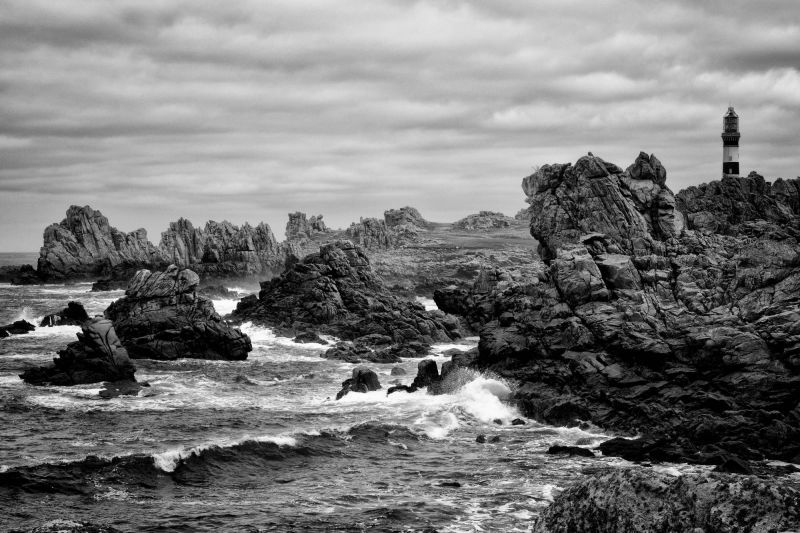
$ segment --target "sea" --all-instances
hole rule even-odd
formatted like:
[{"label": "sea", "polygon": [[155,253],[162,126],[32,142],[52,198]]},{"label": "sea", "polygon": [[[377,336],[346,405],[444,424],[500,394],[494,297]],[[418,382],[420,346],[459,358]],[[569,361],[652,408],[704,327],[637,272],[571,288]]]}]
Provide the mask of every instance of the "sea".
[{"label": "sea", "polygon": [[[462,387],[442,395],[397,393],[387,396],[386,388],[397,382],[410,384],[420,360],[407,359],[398,364],[371,364],[384,388],[370,393],[350,393],[338,402],[334,398],[355,365],[320,357],[326,345],[296,343],[265,328],[247,323],[241,327],[252,339],[253,349],[246,361],[136,360],[137,380],[150,384],[137,396],[100,399],[101,384],[62,387],[25,385],[18,375],[28,367],[50,363],[55,354],[76,338],[78,326],[39,327],[32,333],[0,339],[0,531],[27,531],[35,527],[82,522],[111,526],[125,532],[310,531],[440,532],[529,531],[534,519],[565,487],[598,466],[625,466],[627,462],[614,458],[588,458],[547,455],[548,447],[558,444],[592,448],[612,435],[593,429],[553,427],[527,420],[523,426],[510,423],[523,415],[508,400],[517,385],[487,373],[467,372]],[[37,325],[44,315],[63,309],[69,301],[80,301],[91,315],[99,315],[124,292],[91,292],[90,282],[67,285],[15,286],[0,283],[0,325],[23,318]],[[477,337],[435,346],[427,356],[441,365],[449,348],[469,349],[477,344]],[[237,299],[213,301],[222,316],[234,310]],[[0,264],[19,264],[23,254],[2,254]],[[241,287],[231,287],[242,297],[251,291]],[[432,300],[420,299],[428,308],[436,308]],[[398,366],[406,375],[391,375]]]}]

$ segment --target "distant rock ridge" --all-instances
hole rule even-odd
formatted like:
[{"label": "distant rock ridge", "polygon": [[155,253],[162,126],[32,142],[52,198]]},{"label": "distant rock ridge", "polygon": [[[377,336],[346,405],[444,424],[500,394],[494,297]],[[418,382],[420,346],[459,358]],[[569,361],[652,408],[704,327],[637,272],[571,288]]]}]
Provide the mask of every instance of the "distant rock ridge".
[{"label": "distant rock ridge", "polygon": [[[590,422],[605,428],[644,435],[639,440],[621,440],[604,448],[604,453],[640,460],[659,460],[719,464],[731,455],[749,460],[767,456],[800,463],[800,246],[795,228],[799,216],[775,204],[792,207],[792,184],[782,182],[780,199],[755,176],[709,185],[685,196],[680,203],[689,207],[685,219],[666,183],[666,171],[656,157],[642,153],[626,170],[593,156],[582,157],[574,164],[545,165],[522,182],[531,207],[530,233],[539,241],[544,261],[532,260],[528,269],[485,269],[469,290],[455,286],[438,292],[435,299],[444,310],[462,313],[480,333],[478,364],[521,383],[516,396],[528,416],[556,425]],[[724,234],[700,224],[692,213],[718,213]]]},{"label": "distant rock ridge", "polygon": [[329,231],[323,220],[323,215],[316,215],[308,219],[306,214],[302,212],[289,213],[285,233],[287,240],[293,240],[309,238],[317,234],[325,233]]},{"label": "distant rock ridge", "polygon": [[453,223],[453,228],[461,230],[476,231],[486,230],[490,229],[508,227],[517,222],[514,218],[509,217],[500,212],[486,211],[481,211],[476,214],[472,214]]}]

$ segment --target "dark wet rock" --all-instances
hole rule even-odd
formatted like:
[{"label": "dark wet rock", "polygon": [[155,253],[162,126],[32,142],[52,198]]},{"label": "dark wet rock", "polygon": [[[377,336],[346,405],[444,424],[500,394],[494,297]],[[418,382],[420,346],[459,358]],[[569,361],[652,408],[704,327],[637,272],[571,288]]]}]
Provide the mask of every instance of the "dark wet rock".
[{"label": "dark wet rock", "polygon": [[479,443],[486,443],[487,440],[485,435],[481,434],[479,434],[476,438],[476,442]]},{"label": "dark wet rock", "polygon": [[18,320],[12,323],[0,327],[0,334],[4,337],[11,335],[17,335],[26,334],[36,329],[34,325],[30,323],[25,320]]},{"label": "dark wet rock", "polygon": [[516,418],[512,420],[511,425],[517,426],[520,425],[526,425],[526,423],[523,419],[519,418]]},{"label": "dark wet rock", "polygon": [[44,327],[68,325],[80,325],[90,318],[80,302],[70,301],[65,309],[57,313],[46,315],[40,323],[40,327]]},{"label": "dark wet rock", "polygon": [[212,301],[195,293],[200,277],[190,270],[171,265],[163,272],[140,271],[131,279],[124,298],[113,302],[105,312],[105,316],[113,321],[117,333],[132,358],[166,359],[189,358],[241,360],[246,358],[252,346],[248,336],[224,322],[215,311]]},{"label": "dark wet rock", "polygon": [[725,457],[723,462],[714,468],[713,472],[721,472],[748,475],[753,474],[753,469],[748,462],[737,457],[732,456],[730,457]]},{"label": "dark wet rock", "polygon": [[363,393],[381,389],[381,385],[377,374],[372,370],[364,366],[358,366],[352,370],[352,377],[342,382],[342,388],[336,397],[337,401],[350,392],[358,392]]},{"label": "dark wet rock", "polygon": [[498,418],[499,419],[493,419],[493,423],[497,425],[503,425],[503,421],[502,420]]},{"label": "dark wet rock", "polygon": [[289,213],[285,234],[288,240],[294,240],[307,239],[317,234],[325,233],[329,230],[324,223],[322,215],[312,216],[309,220],[305,213],[299,212]]},{"label": "dark wet rock", "polygon": [[567,455],[572,456],[591,457],[595,457],[594,453],[590,450],[576,446],[571,446],[555,445],[550,447],[547,451],[548,454],[555,455]]},{"label": "dark wet rock", "polygon": [[293,338],[293,342],[300,343],[313,343],[325,345],[329,344],[327,340],[322,339],[316,332],[310,331],[299,333],[299,334]]},{"label": "dark wet rock", "polygon": [[393,367],[391,371],[390,375],[395,376],[400,376],[405,375],[408,373],[401,367]]},{"label": "dark wet rock", "polygon": [[712,531],[722,533],[749,531],[792,531],[800,528],[800,491],[788,481],[727,474],[688,474],[677,476],[656,472],[651,469],[630,469],[614,468],[600,470],[565,489],[535,522],[532,531],[536,533],[564,533],[580,531],[612,531],[620,533],[653,533],[667,531]]},{"label": "dark wet rock", "polygon": [[376,334],[389,337],[397,344],[442,342],[458,337],[460,333],[457,319],[437,311],[427,312],[421,304],[394,295],[375,273],[363,248],[348,241],[337,241],[322,247],[318,253],[311,254],[273,280],[263,282],[258,300],[242,300],[233,315],[240,320],[248,320],[275,328],[279,332],[307,331],[311,329],[346,340],[352,340]]},{"label": "dark wet rock", "polygon": [[501,442],[501,437],[496,435],[490,438],[488,442],[491,443],[497,443]]},{"label": "dark wet rock", "polygon": [[713,214],[715,202],[729,210],[743,209],[748,213],[726,218],[724,234],[683,223],[684,218],[666,184],[666,170],[656,158],[642,153],[626,171],[593,156],[581,158],[575,165],[545,165],[522,182],[532,208],[531,233],[539,241],[545,262],[532,261],[528,268],[483,268],[471,286],[453,286],[434,294],[439,307],[462,314],[471,327],[481,332],[476,364],[520,384],[514,396],[525,416],[556,425],[574,426],[587,423],[621,433],[643,435],[640,439],[604,443],[603,453],[639,460],[720,464],[720,457],[733,456],[748,460],[765,457],[789,461],[800,455],[800,297],[800,249],[792,188],[782,180],[780,204],[793,207],[776,214],[765,207],[777,202],[772,187],[736,182],[745,196],[727,192],[733,185],[707,185],[707,192],[683,203]]},{"label": "dark wet rock", "polygon": [[0,266],[0,283],[10,283],[13,285],[32,285],[45,283],[36,270],[32,265],[26,264],[22,265]]},{"label": "dark wet rock", "polygon": [[99,393],[100,398],[110,399],[122,396],[137,396],[143,387],[149,387],[149,384],[145,383],[139,383],[135,381],[127,380],[121,380],[123,381],[109,382],[104,383],[104,388]]},{"label": "dark wet rock", "polygon": [[461,483],[456,481],[446,481],[439,483],[440,488],[441,487],[459,488],[461,487]]},{"label": "dark wet rock", "polygon": [[387,391],[387,395],[398,391],[402,391],[412,393],[425,388],[429,394],[441,394],[445,392],[445,388],[444,375],[440,373],[436,362],[431,359],[424,359],[418,363],[417,373],[411,385],[400,385],[392,387]]},{"label": "dark wet rock", "polygon": [[25,371],[20,376],[25,382],[37,385],[72,385],[101,382],[134,381],[135,368],[130,360],[126,351],[116,334],[112,322],[102,318],[95,318],[83,323],[81,332],[77,334],[78,341],[70,343],[67,348],[59,352],[52,365],[32,368]]},{"label": "dark wet rock", "polygon": [[0,328],[0,338],[6,338],[10,336],[10,334],[4,329]]},{"label": "dark wet rock", "polygon": [[491,229],[508,227],[517,222],[514,218],[506,216],[502,213],[489,211],[480,211],[479,213],[470,215],[453,223],[453,229],[469,231],[483,231]]},{"label": "dark wet rock", "polygon": [[91,292],[101,292],[119,290],[123,290],[128,286],[129,279],[104,279],[96,281],[92,285]]}]

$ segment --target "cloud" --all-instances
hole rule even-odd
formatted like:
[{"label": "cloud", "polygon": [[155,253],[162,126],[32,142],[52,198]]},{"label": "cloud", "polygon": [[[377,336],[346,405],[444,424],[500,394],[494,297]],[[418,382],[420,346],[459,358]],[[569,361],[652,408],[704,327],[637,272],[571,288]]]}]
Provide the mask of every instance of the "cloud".
[{"label": "cloud", "polygon": [[60,219],[69,204],[92,204],[124,231],[145,225],[154,241],[169,221],[185,215],[200,225],[208,219],[267,221],[280,236],[289,210],[323,213],[330,225],[345,226],[360,216],[378,216],[385,209],[411,203],[433,220],[452,220],[484,208],[512,213],[524,205],[518,181],[536,164],[573,161],[588,150],[626,167],[640,150],[655,152],[668,168],[672,189],[713,179],[719,174],[721,116],[730,100],[742,118],[742,166],[776,178],[797,176],[797,126],[800,121],[800,32],[793,0],[771,1],[769,9],[741,0],[638,2],[630,0],[513,2],[505,0],[377,0],[369,2],[314,0],[225,2],[174,0],[166,2],[9,0],[0,4],[0,221],[13,231],[0,232],[0,250],[30,250],[39,247],[42,227]]}]

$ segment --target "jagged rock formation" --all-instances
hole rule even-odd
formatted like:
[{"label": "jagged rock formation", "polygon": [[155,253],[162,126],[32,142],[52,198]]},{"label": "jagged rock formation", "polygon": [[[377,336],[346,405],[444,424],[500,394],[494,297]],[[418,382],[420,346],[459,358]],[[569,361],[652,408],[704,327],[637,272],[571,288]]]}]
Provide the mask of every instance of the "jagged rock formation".
[{"label": "jagged rock formation", "polygon": [[375,334],[387,337],[400,344],[415,341],[431,343],[459,337],[458,320],[438,312],[427,312],[422,305],[395,296],[374,272],[363,248],[348,241],[337,241],[323,246],[319,252],[307,256],[275,279],[263,283],[258,298],[245,298],[239,304],[233,315],[237,318],[271,326],[292,336],[298,331],[317,330],[347,340],[363,338],[366,344],[373,344],[367,336]]},{"label": "jagged rock formation", "polygon": [[[576,424],[581,419],[611,429],[646,435],[639,441],[626,441],[630,447],[645,451],[639,458],[720,464],[730,454],[748,459],[765,456],[800,462],[800,247],[796,238],[769,219],[756,222],[765,229],[757,238],[742,231],[740,237],[684,230],[672,194],[665,184],[666,172],[655,157],[643,154],[625,171],[596,157],[584,157],[573,165],[545,165],[522,182],[532,208],[531,233],[539,242],[546,263],[532,262],[529,271],[487,270],[469,290],[447,290],[436,299],[445,310],[461,311],[476,328],[482,325],[478,364],[522,382],[517,397],[528,415],[555,424]],[[626,454],[618,446],[613,453]]]},{"label": "jagged rock formation", "polygon": [[293,240],[309,238],[316,234],[322,233],[326,233],[328,230],[323,220],[323,215],[312,216],[311,219],[307,219],[306,214],[301,212],[295,212],[288,215],[289,219],[287,223],[285,235],[288,240]]},{"label": "jagged rock formation", "polygon": [[0,283],[9,283],[16,285],[37,284],[43,282],[32,265],[26,264],[24,265],[0,266]]},{"label": "jagged rock formation", "polygon": [[86,279],[109,276],[122,277],[146,266],[154,267],[164,263],[161,252],[147,240],[147,234],[143,228],[126,234],[109,225],[108,219],[99,212],[87,207],[73,206],[67,210],[66,217],[61,223],[48,226],[44,232],[44,244],[40,251],[37,270],[40,278],[53,281],[63,280]]},{"label": "jagged rock formation", "polygon": [[113,382],[122,380],[135,382],[135,368],[116,334],[111,321],[101,318],[94,318],[82,324],[82,332],[77,334],[78,341],[70,343],[65,350],[60,351],[58,356],[52,365],[27,369],[20,377],[27,383],[38,385],[48,384],[61,386],[109,381]]},{"label": "jagged rock formation", "polygon": [[163,272],[138,271],[129,283],[125,297],[112,303],[105,312],[105,317],[112,320],[118,335],[132,358],[168,359],[187,358],[243,360],[252,349],[251,341],[247,335],[225,323],[215,311],[212,301],[195,293],[200,278],[192,271],[171,265]]},{"label": "jagged rock formation", "polygon": [[345,232],[347,239],[367,249],[374,249],[389,248],[394,245],[393,235],[388,228],[385,221],[379,220],[375,218],[361,218],[358,223],[352,223],[350,227]]},{"label": "jagged rock formation", "polygon": [[570,533],[579,531],[629,533],[685,532],[712,531],[720,533],[781,531],[796,531],[800,526],[800,490],[788,480],[726,474],[691,474],[676,476],[651,470],[614,468],[600,471],[574,484],[561,493],[536,521],[532,529],[533,533]]},{"label": "jagged rock formation", "polygon": [[479,213],[470,215],[453,223],[453,229],[472,231],[484,231],[489,229],[509,227],[516,222],[514,218],[508,217],[502,213],[489,211],[480,211]]},{"label": "jagged rock formation", "polygon": [[171,223],[167,231],[163,232],[159,246],[164,258],[169,262],[185,268],[190,268],[205,278],[240,278],[258,276],[270,276],[283,269],[287,255],[287,248],[278,244],[269,226],[263,222],[254,227],[246,223],[241,228],[226,221],[220,222],[208,221],[203,229],[194,228],[190,221],[182,218],[175,222]]},{"label": "jagged rock formation", "polygon": [[66,325],[81,325],[89,319],[89,317],[83,306],[80,302],[70,301],[66,308],[57,313],[46,315],[40,323],[40,327],[46,327]]},{"label": "jagged rock formation", "polygon": [[783,226],[790,226],[796,233],[800,228],[797,221],[800,214],[800,178],[786,180],[779,178],[773,183],[769,183],[760,175],[752,171],[747,177],[726,175],[721,180],[698,186],[693,186],[679,192],[676,198],[678,208],[686,217],[689,229],[725,234],[735,235],[734,231],[740,229],[739,225],[747,222],[766,221]]},{"label": "jagged rock formation", "polygon": [[384,212],[384,220],[388,228],[396,228],[402,226],[411,226],[423,229],[429,227],[429,222],[423,218],[419,211],[415,208],[407,206],[397,209],[390,209]]}]

